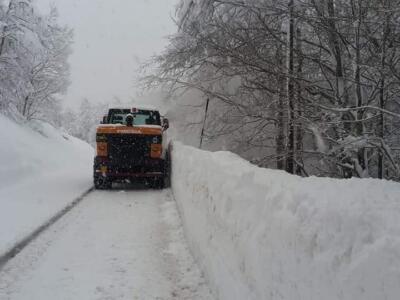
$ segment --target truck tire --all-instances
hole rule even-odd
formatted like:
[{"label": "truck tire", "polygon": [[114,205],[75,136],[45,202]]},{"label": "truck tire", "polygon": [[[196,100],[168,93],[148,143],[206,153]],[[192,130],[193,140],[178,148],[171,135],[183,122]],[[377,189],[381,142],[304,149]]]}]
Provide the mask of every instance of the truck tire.
[{"label": "truck tire", "polygon": [[94,185],[95,189],[102,190],[107,190],[112,188],[112,181],[102,176],[94,176]]},{"label": "truck tire", "polygon": [[160,190],[164,188],[164,178],[162,177],[156,177],[152,179],[151,179],[149,183],[150,188]]},{"label": "truck tire", "polygon": [[166,188],[170,188],[171,186],[171,162],[170,151],[167,151],[166,154],[164,164],[164,174],[163,179],[165,189]]}]

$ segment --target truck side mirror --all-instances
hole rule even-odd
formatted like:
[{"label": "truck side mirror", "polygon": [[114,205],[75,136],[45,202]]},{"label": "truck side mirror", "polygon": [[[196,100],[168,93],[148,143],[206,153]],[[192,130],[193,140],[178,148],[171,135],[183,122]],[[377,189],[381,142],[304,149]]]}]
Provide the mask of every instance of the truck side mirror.
[{"label": "truck side mirror", "polygon": [[108,122],[107,118],[108,120],[108,116],[103,116],[103,118],[101,122],[99,123],[103,124],[107,124]]},{"label": "truck side mirror", "polygon": [[165,119],[164,117],[162,127],[164,131],[168,129],[169,127],[169,121],[166,117]]}]

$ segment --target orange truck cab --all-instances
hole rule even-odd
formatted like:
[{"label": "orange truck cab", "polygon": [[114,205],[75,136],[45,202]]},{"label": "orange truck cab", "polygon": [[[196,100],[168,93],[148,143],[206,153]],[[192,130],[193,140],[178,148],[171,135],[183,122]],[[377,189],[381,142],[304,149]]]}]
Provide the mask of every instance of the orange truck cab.
[{"label": "orange truck cab", "polygon": [[158,188],[163,188],[168,175],[169,163],[169,156],[166,150],[166,144],[164,132],[168,129],[169,123],[167,119],[161,117],[159,111],[152,109],[138,108],[115,108],[109,109],[107,116],[104,116],[102,124],[98,126],[96,133],[96,155],[94,159],[94,184],[96,189],[110,189],[113,181],[134,181],[143,179],[153,187]]}]

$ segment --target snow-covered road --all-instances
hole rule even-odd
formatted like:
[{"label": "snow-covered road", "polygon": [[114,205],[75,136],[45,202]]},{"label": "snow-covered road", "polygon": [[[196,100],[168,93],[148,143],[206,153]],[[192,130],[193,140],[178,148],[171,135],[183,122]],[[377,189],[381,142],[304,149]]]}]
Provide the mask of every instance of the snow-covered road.
[{"label": "snow-covered road", "polygon": [[81,203],[43,234],[3,268],[0,272],[0,299],[29,299],[34,300],[63,299],[212,299],[208,288],[187,247],[180,219],[176,207],[169,190],[162,191],[140,190],[94,191]]}]

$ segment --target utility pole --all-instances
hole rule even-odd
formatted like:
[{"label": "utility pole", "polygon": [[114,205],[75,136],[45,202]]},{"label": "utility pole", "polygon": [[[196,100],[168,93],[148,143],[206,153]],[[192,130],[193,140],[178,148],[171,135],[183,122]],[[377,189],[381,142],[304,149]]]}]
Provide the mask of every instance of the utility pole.
[{"label": "utility pole", "polygon": [[207,98],[205,110],[205,114],[202,128],[201,134],[200,145],[200,149],[202,149],[202,147],[204,135],[205,128],[207,120],[209,105],[210,100],[211,99]]}]

